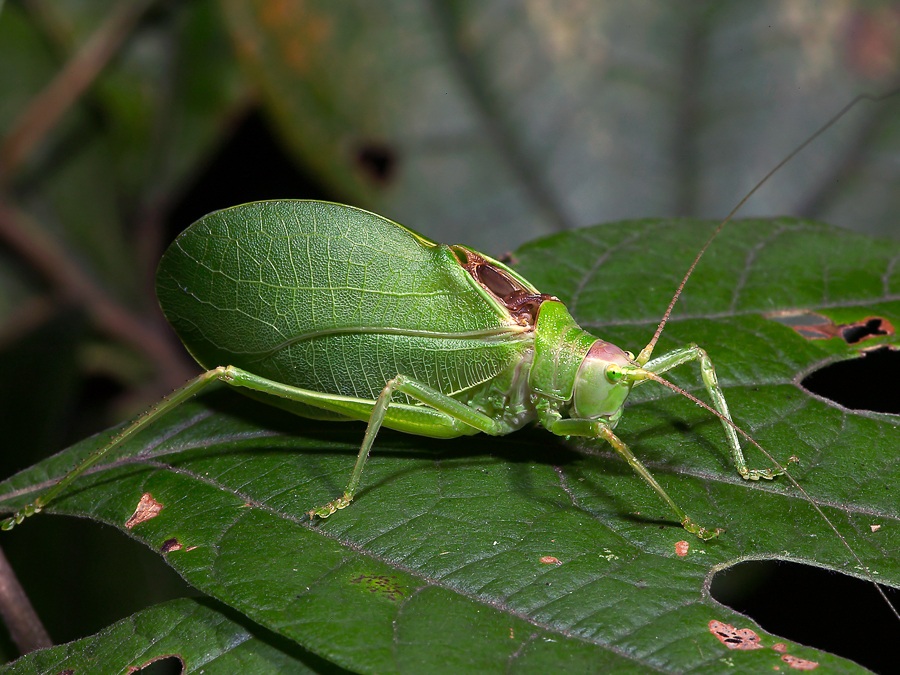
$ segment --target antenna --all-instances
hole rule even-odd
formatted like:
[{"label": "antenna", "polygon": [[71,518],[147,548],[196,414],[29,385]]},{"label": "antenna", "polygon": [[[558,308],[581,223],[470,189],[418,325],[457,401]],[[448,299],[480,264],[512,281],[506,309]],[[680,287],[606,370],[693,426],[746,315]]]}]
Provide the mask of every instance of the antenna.
[{"label": "antenna", "polygon": [[771,170],[755,185],[720,223],[701,248],[682,279],[651,340],[638,356],[635,362],[642,366],[647,363],[676,303],[699,261],[723,228],[746,202],[777,172],[798,154],[837,122],[850,110],[860,102],[864,100],[879,102],[891,97],[900,93],[900,87],[883,95],[861,94],[855,97],[827,122],[789,154]]}]

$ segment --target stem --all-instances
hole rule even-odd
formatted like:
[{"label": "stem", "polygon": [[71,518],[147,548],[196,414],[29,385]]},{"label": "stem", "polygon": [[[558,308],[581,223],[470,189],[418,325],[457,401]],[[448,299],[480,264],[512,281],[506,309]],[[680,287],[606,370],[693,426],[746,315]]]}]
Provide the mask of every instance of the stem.
[{"label": "stem", "polygon": [[14,642],[22,655],[40,649],[52,646],[52,642],[23,589],[7,559],[0,548],[0,612]]},{"label": "stem", "polygon": [[474,55],[476,49],[465,44],[460,23],[454,9],[454,3],[432,2],[430,6],[438,29],[436,33],[441,39],[447,62],[453,69],[453,74],[464,87],[470,98],[483,134],[487,138],[518,185],[522,186],[536,208],[545,219],[551,231],[556,232],[572,229],[573,225],[561,200],[538,166],[539,160],[522,142],[522,137],[511,132],[514,124],[505,107],[497,98],[483,76],[483,66],[478,63]]},{"label": "stem", "polygon": [[702,107],[702,91],[704,76],[708,70],[709,34],[709,7],[704,3],[693,6],[689,26],[681,48],[681,62],[679,86],[677,92],[675,114],[675,131],[672,156],[677,181],[673,216],[699,217],[699,178],[701,166],[699,139],[703,122]]},{"label": "stem", "polygon": [[93,82],[99,73],[116,53],[144,12],[153,4],[153,0],[130,0],[118,4],[110,16],[91,36],[56,76],[19,116],[0,148],[0,178],[8,177],[45,137],[63,115]]}]

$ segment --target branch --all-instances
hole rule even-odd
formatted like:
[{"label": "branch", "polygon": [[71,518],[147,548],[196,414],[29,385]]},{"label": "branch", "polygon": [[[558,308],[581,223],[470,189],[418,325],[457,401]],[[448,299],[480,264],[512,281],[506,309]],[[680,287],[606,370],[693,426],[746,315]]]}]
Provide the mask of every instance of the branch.
[{"label": "branch", "polygon": [[128,0],[119,4],[106,21],[99,27],[56,76],[20,115],[0,147],[0,178],[10,176],[23,159],[27,157],[57,123],[60,118],[94,81],[99,73],[115,54],[145,11],[153,4],[153,0]]},{"label": "branch", "polygon": [[19,651],[23,655],[36,650],[52,646],[52,642],[3,552],[0,548],[0,612],[13,640]]},{"label": "branch", "polygon": [[58,295],[75,304],[84,308],[99,330],[147,355],[158,366],[164,386],[170,390],[180,385],[193,374],[185,359],[157,324],[140,319],[112,298],[81,269],[59,242],[24,212],[5,205],[0,197],[0,240],[6,243],[43,276]]}]

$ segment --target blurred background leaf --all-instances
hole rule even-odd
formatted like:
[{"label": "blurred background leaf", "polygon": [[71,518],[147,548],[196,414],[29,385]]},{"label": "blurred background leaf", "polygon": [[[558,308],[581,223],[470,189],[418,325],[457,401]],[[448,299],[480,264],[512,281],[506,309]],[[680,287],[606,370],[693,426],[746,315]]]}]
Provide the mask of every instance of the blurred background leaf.
[{"label": "blurred background leaf", "polygon": [[[492,252],[508,250],[537,235],[631,217],[660,216],[723,217],[746,191],[788,152],[861,89],[885,89],[896,83],[900,8],[889,3],[807,2],[608,2],[525,0],[516,3],[434,2],[333,3],[326,0],[227,0],[223,3],[241,62],[256,83],[283,139],[336,195],[424,231]],[[890,159],[900,143],[896,104],[862,109],[770,184],[744,214],[810,216],[870,233],[892,232],[900,172]]]},{"label": "blurred background leaf", "polygon": [[[165,245],[190,222],[214,209],[263,198],[328,198],[374,210],[441,241],[460,242],[498,256],[539,235],[626,217],[694,215],[720,218],[771,166],[859,91],[883,92],[900,84],[900,4],[893,0],[792,0],[672,3],[661,1],[384,2],[156,0],[12,0],[0,5],[0,243],[0,384],[4,404],[0,432],[12,441],[0,458],[3,476],[138,411],[197,371],[156,310],[152,274]],[[742,215],[805,215],[867,233],[897,237],[900,124],[897,101],[861,106],[793,162],[748,204]],[[3,542],[58,641],[83,636],[158,599],[186,592],[184,584],[151,554],[134,565],[149,576],[122,594],[122,607],[103,606],[91,617],[82,602],[60,605],[69,592],[95,596],[113,576],[120,549],[121,535],[51,519]],[[71,556],[75,546],[98,556]]]}]

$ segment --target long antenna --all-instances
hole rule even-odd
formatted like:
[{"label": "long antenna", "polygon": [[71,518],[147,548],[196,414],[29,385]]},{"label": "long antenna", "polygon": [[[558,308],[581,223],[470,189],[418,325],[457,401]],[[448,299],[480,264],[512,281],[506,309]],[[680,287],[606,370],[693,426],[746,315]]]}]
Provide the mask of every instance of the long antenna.
[{"label": "long antenna", "polygon": [[900,93],[900,88],[882,95],[862,94],[855,97],[827,122],[789,154],[761,179],[718,225],[697,254],[680,283],[651,340],[638,356],[636,362],[640,365],[646,364],[649,360],[653,350],[688,280],[707,249],[715,239],[723,228],[758,189],[764,185],[768,180],[786,164],[832,126],[850,110],[861,101],[865,100],[878,102]]}]

